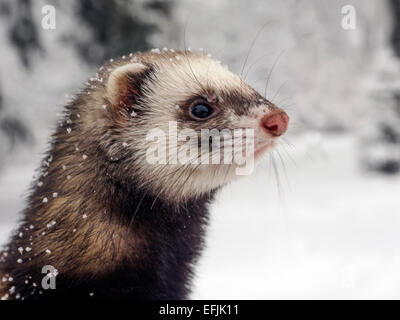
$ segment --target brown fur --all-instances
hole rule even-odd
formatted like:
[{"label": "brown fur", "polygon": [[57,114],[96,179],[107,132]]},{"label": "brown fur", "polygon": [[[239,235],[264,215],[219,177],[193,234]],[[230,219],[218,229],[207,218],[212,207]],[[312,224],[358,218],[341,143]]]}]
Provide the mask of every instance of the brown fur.
[{"label": "brown fur", "polygon": [[[26,299],[40,295],[41,268],[45,265],[53,265],[59,272],[63,287],[53,291],[64,296],[84,294],[85,298],[94,285],[103,296],[146,298],[182,298],[186,296],[193,263],[197,259],[207,215],[207,207],[214,190],[233,179],[234,166],[189,167],[177,165],[151,167],[146,164],[144,156],[147,144],[144,138],[149,129],[156,127],[166,128],[167,121],[176,120],[180,128],[193,128],[197,130],[204,126],[190,119],[186,112],[190,100],[202,95],[217,105],[221,114],[208,122],[210,128],[234,128],[242,126],[238,121],[249,117],[250,121],[254,121],[251,111],[254,106],[266,113],[275,108],[241,80],[202,54],[177,51],[143,53],[105,64],[74,100],[65,110],[65,116],[53,137],[51,147],[43,163],[40,176],[35,182],[21,223],[0,261],[0,276],[12,275],[14,281],[0,282],[0,298],[7,294],[14,299],[17,294]],[[128,70],[118,74],[119,68],[130,64],[144,65],[138,72]],[[115,274],[122,275],[121,283],[115,284]],[[182,106],[179,110],[175,107],[178,103]],[[111,285],[116,291],[106,289]],[[131,118],[131,111],[138,115]],[[15,286],[14,295],[9,292]]]}]

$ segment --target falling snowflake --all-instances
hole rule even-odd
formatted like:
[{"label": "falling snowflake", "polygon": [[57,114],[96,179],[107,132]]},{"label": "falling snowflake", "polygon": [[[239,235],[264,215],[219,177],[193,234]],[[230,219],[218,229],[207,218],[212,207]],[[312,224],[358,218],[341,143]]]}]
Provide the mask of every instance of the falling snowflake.
[{"label": "falling snowflake", "polygon": [[53,220],[53,221],[47,224],[47,228],[50,228],[56,224],[56,221]]}]

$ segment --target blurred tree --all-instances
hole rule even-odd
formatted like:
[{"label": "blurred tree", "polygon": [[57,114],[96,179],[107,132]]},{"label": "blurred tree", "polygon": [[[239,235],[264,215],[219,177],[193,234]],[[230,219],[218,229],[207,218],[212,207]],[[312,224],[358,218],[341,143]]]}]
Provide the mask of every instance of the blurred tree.
[{"label": "blurred tree", "polygon": [[373,114],[374,124],[370,126],[368,133],[363,136],[362,143],[363,163],[367,168],[388,174],[392,174],[400,172],[400,63],[399,59],[400,55],[400,0],[390,0],[389,2],[393,16],[393,23],[391,39],[392,45],[392,49],[381,53],[382,54],[377,60],[378,66],[371,92],[376,103],[376,109]]},{"label": "blurred tree", "polygon": [[[159,29],[157,18],[169,19],[171,14],[172,0],[82,0],[68,1],[53,0],[48,1],[55,6],[56,10],[68,16],[68,19],[74,21],[76,26],[84,27],[84,32],[77,32],[77,28],[61,31],[55,35],[60,41],[57,45],[59,51],[68,46],[76,50],[83,61],[90,65],[100,65],[107,59],[120,56],[133,51],[146,50],[150,48],[150,36]],[[42,54],[46,60],[46,45],[45,38],[41,39],[40,10],[45,3],[41,3],[30,0],[0,0],[0,17],[5,28],[5,41],[1,45],[10,47],[17,52],[22,68],[12,71],[25,74],[34,71],[35,64],[38,60],[33,59],[36,53]],[[15,113],[16,108],[7,105],[7,96],[2,94],[0,86],[0,134],[1,154],[4,154],[19,142],[27,140],[30,136],[30,123],[24,123]]]},{"label": "blurred tree", "polygon": [[[41,50],[41,47],[37,31],[37,27],[33,18],[31,0],[18,0],[16,1],[3,1],[0,6],[0,15],[6,17],[8,22],[8,37],[11,44],[17,52],[23,66],[28,70],[31,66],[31,53],[36,50]],[[0,138],[2,142],[2,153],[6,152],[13,148],[18,141],[27,141],[29,137],[29,131],[26,125],[22,123],[19,119],[10,115],[4,115],[4,102],[2,93],[0,89]]]},{"label": "blurred tree", "polygon": [[29,140],[29,132],[26,126],[18,119],[10,115],[3,115],[4,111],[3,102],[3,97],[0,89],[0,141],[1,143],[0,154],[3,154],[13,148],[18,141],[24,141],[24,142]]},{"label": "blurred tree", "polygon": [[42,49],[38,33],[37,25],[33,17],[31,0],[16,0],[11,1],[6,1],[1,4],[0,13],[7,18],[9,27],[8,32],[9,39],[12,45],[17,51],[23,65],[27,68],[31,67],[31,62],[30,58],[33,51],[39,51]]},{"label": "blurred tree", "polygon": [[138,14],[140,11],[147,10],[160,12],[165,15],[170,15],[171,1],[145,1],[141,7],[135,1],[121,0],[82,0],[78,2],[78,16],[89,28],[92,35],[92,39],[86,40],[76,37],[75,42],[76,48],[81,55],[88,63],[97,65],[102,63],[106,59],[123,55],[132,51],[141,51],[148,50],[151,46],[149,40],[149,36],[159,29],[156,24],[147,22],[140,19]]},{"label": "blurred tree", "polygon": [[392,37],[391,37],[395,52],[398,57],[400,57],[400,1],[398,0],[390,0],[393,16],[393,24],[394,22]]},{"label": "blurred tree", "polygon": [[[381,164],[380,169],[387,173],[396,173],[400,171],[400,94],[399,79],[400,77],[398,68],[395,77],[397,81],[393,81],[396,85],[390,87],[391,103],[387,106],[391,108],[390,113],[391,116],[389,120],[381,123],[380,127],[382,140],[393,149],[392,155],[385,162]],[[391,39],[395,54],[397,58],[400,58],[400,0],[391,0],[390,2],[392,10],[391,11],[393,15],[393,26]]]}]

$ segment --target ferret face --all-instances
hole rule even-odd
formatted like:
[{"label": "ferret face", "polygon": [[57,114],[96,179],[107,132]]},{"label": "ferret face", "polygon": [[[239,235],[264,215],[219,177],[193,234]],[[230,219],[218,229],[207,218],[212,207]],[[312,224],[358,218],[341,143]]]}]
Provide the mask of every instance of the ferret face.
[{"label": "ferret face", "polygon": [[148,192],[160,197],[177,201],[198,196],[224,185],[239,176],[251,173],[255,160],[259,159],[269,147],[273,146],[277,138],[287,130],[288,120],[287,114],[264,98],[236,75],[205,54],[170,50],[164,51],[153,51],[120,61],[113,66],[107,80],[105,97],[110,113],[108,119],[114,123],[112,138],[101,142],[111,161],[118,161],[121,175],[131,178]]}]

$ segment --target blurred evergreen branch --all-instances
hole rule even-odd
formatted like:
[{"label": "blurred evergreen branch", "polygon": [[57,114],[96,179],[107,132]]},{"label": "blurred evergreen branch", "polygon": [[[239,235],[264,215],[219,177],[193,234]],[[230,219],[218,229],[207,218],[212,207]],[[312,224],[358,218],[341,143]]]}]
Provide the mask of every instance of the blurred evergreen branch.
[{"label": "blurred evergreen branch", "polygon": [[[133,6],[134,2],[126,0],[83,0],[78,2],[78,7],[77,12],[79,19],[83,21],[90,30],[92,35],[92,41],[86,41],[76,38],[75,43],[76,48],[85,61],[91,64],[101,64],[104,60],[126,54],[132,51],[144,51],[150,48],[149,36],[158,30],[157,25],[139,19],[139,14],[132,14],[132,9],[138,6]],[[170,16],[171,1],[146,1],[142,9],[150,10]]]}]

